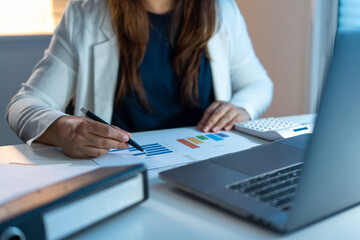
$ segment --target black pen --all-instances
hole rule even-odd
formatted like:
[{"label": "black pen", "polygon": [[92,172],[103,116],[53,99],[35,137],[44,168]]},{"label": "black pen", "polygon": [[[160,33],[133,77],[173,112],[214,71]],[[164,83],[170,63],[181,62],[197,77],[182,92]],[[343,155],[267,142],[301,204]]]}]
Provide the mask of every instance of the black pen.
[{"label": "black pen", "polygon": [[[90,111],[85,109],[86,108],[81,108],[81,110],[85,115],[87,117],[93,120],[103,123],[112,127],[114,127],[99,117],[95,114]],[[147,152],[138,144],[133,140],[130,137],[129,140],[127,143],[132,146],[138,150],[147,154]]]}]

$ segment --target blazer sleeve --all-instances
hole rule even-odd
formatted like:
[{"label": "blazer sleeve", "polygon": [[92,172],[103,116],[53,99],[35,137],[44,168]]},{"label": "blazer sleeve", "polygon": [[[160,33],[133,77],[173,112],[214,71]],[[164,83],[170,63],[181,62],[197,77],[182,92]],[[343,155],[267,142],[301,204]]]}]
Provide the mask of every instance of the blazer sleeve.
[{"label": "blazer sleeve", "polygon": [[232,89],[232,96],[231,103],[246,110],[250,114],[251,119],[255,119],[259,117],[264,113],[271,103],[273,94],[273,84],[266,71],[255,54],[247,29],[244,19],[235,1],[231,0],[232,5],[228,11],[232,11],[232,14],[227,14],[228,21],[230,21],[229,25],[231,26],[229,31],[230,41],[230,73]]},{"label": "blazer sleeve", "polygon": [[55,31],[48,48],[45,52],[43,57],[35,67],[28,81],[22,84],[22,88],[11,100],[7,107],[6,114],[6,118],[12,130],[25,142],[29,145],[40,136],[44,133],[47,128],[56,120],[63,115],[66,107],[75,93],[75,84],[77,73],[78,60],[75,48],[73,47],[74,39],[77,27],[79,21],[75,21],[75,2],[70,1],[68,5],[61,21]]}]

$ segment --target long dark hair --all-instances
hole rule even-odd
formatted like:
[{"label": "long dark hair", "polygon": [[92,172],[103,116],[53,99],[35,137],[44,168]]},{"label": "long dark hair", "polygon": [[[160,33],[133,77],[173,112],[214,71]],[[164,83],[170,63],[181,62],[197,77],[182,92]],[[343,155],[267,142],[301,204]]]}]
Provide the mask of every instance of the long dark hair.
[{"label": "long dark hair", "polygon": [[[171,58],[171,64],[180,82],[180,97],[183,103],[189,106],[194,107],[198,106],[198,76],[202,53],[209,59],[209,55],[206,47],[208,42],[213,35],[216,29],[216,6],[217,0],[175,0],[175,6],[170,29],[170,42],[174,53]],[[142,82],[139,69],[144,57],[149,36],[149,20],[145,9],[141,0],[108,0],[111,9],[113,29],[117,37],[120,51],[121,79],[115,103],[120,104],[123,100],[128,90],[132,91],[137,95],[142,106],[150,112],[150,108]]]}]

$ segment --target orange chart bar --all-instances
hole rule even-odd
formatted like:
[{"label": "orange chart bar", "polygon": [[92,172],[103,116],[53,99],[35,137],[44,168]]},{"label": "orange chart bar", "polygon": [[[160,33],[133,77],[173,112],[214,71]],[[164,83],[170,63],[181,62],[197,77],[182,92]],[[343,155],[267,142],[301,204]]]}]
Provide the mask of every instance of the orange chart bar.
[{"label": "orange chart bar", "polygon": [[203,143],[203,142],[198,139],[194,137],[191,137],[186,139],[196,144]]},{"label": "orange chart bar", "polygon": [[177,139],[177,141],[193,149],[198,148],[200,147],[184,139]]}]

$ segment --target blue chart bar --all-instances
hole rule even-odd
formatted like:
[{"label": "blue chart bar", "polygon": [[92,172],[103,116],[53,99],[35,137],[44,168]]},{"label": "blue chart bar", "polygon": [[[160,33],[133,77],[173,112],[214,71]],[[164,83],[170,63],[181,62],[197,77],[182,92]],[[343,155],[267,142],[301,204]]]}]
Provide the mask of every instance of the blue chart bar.
[{"label": "blue chart bar", "polygon": [[223,138],[230,137],[228,135],[221,133],[217,133],[215,134]]},{"label": "blue chart bar", "polygon": [[212,139],[216,141],[220,141],[223,140],[223,139],[213,134],[209,134],[205,135],[205,136]]},{"label": "blue chart bar", "polygon": [[[149,153],[145,155],[148,156],[152,156],[164,154],[174,152],[170,150],[168,150],[167,151],[151,152],[147,152]],[[137,154],[133,154],[133,156],[137,156],[144,155],[146,154],[145,153],[139,153]]]},{"label": "blue chart bar", "polygon": [[110,153],[113,152],[124,151],[124,149],[110,149],[109,151]]},{"label": "blue chart bar", "polygon": [[151,156],[164,154],[174,152],[170,150],[166,151],[165,151],[153,153],[148,153],[147,156]]},{"label": "blue chart bar", "polygon": [[[156,144],[152,144],[142,145],[142,148],[147,152],[146,156],[152,156],[164,154],[173,152],[173,151],[163,146],[158,143],[154,143]],[[138,153],[133,154],[133,156],[136,156],[145,155],[145,153],[141,152],[135,148],[133,147],[129,147],[127,150],[130,152],[140,152]],[[108,152],[113,152],[124,151],[123,149],[112,149]]]},{"label": "blue chart bar", "polygon": [[[149,151],[154,151],[159,149],[163,149],[166,147],[160,146],[158,147],[148,148],[144,148],[144,147],[142,148],[148,152]],[[127,149],[131,152],[140,151],[134,148],[129,148]]]},{"label": "blue chart bar", "polygon": [[[146,156],[152,156],[164,154],[174,152],[169,149],[163,146],[158,143],[156,143],[154,144],[142,145],[142,148],[147,152]],[[131,147],[127,149],[131,152],[138,151],[138,150],[132,147]],[[143,152],[134,154],[132,155],[135,156],[145,155],[145,153],[141,153]]]},{"label": "blue chart bar", "polygon": [[145,153],[136,153],[138,154],[133,154],[133,156],[136,156],[145,155]]}]

